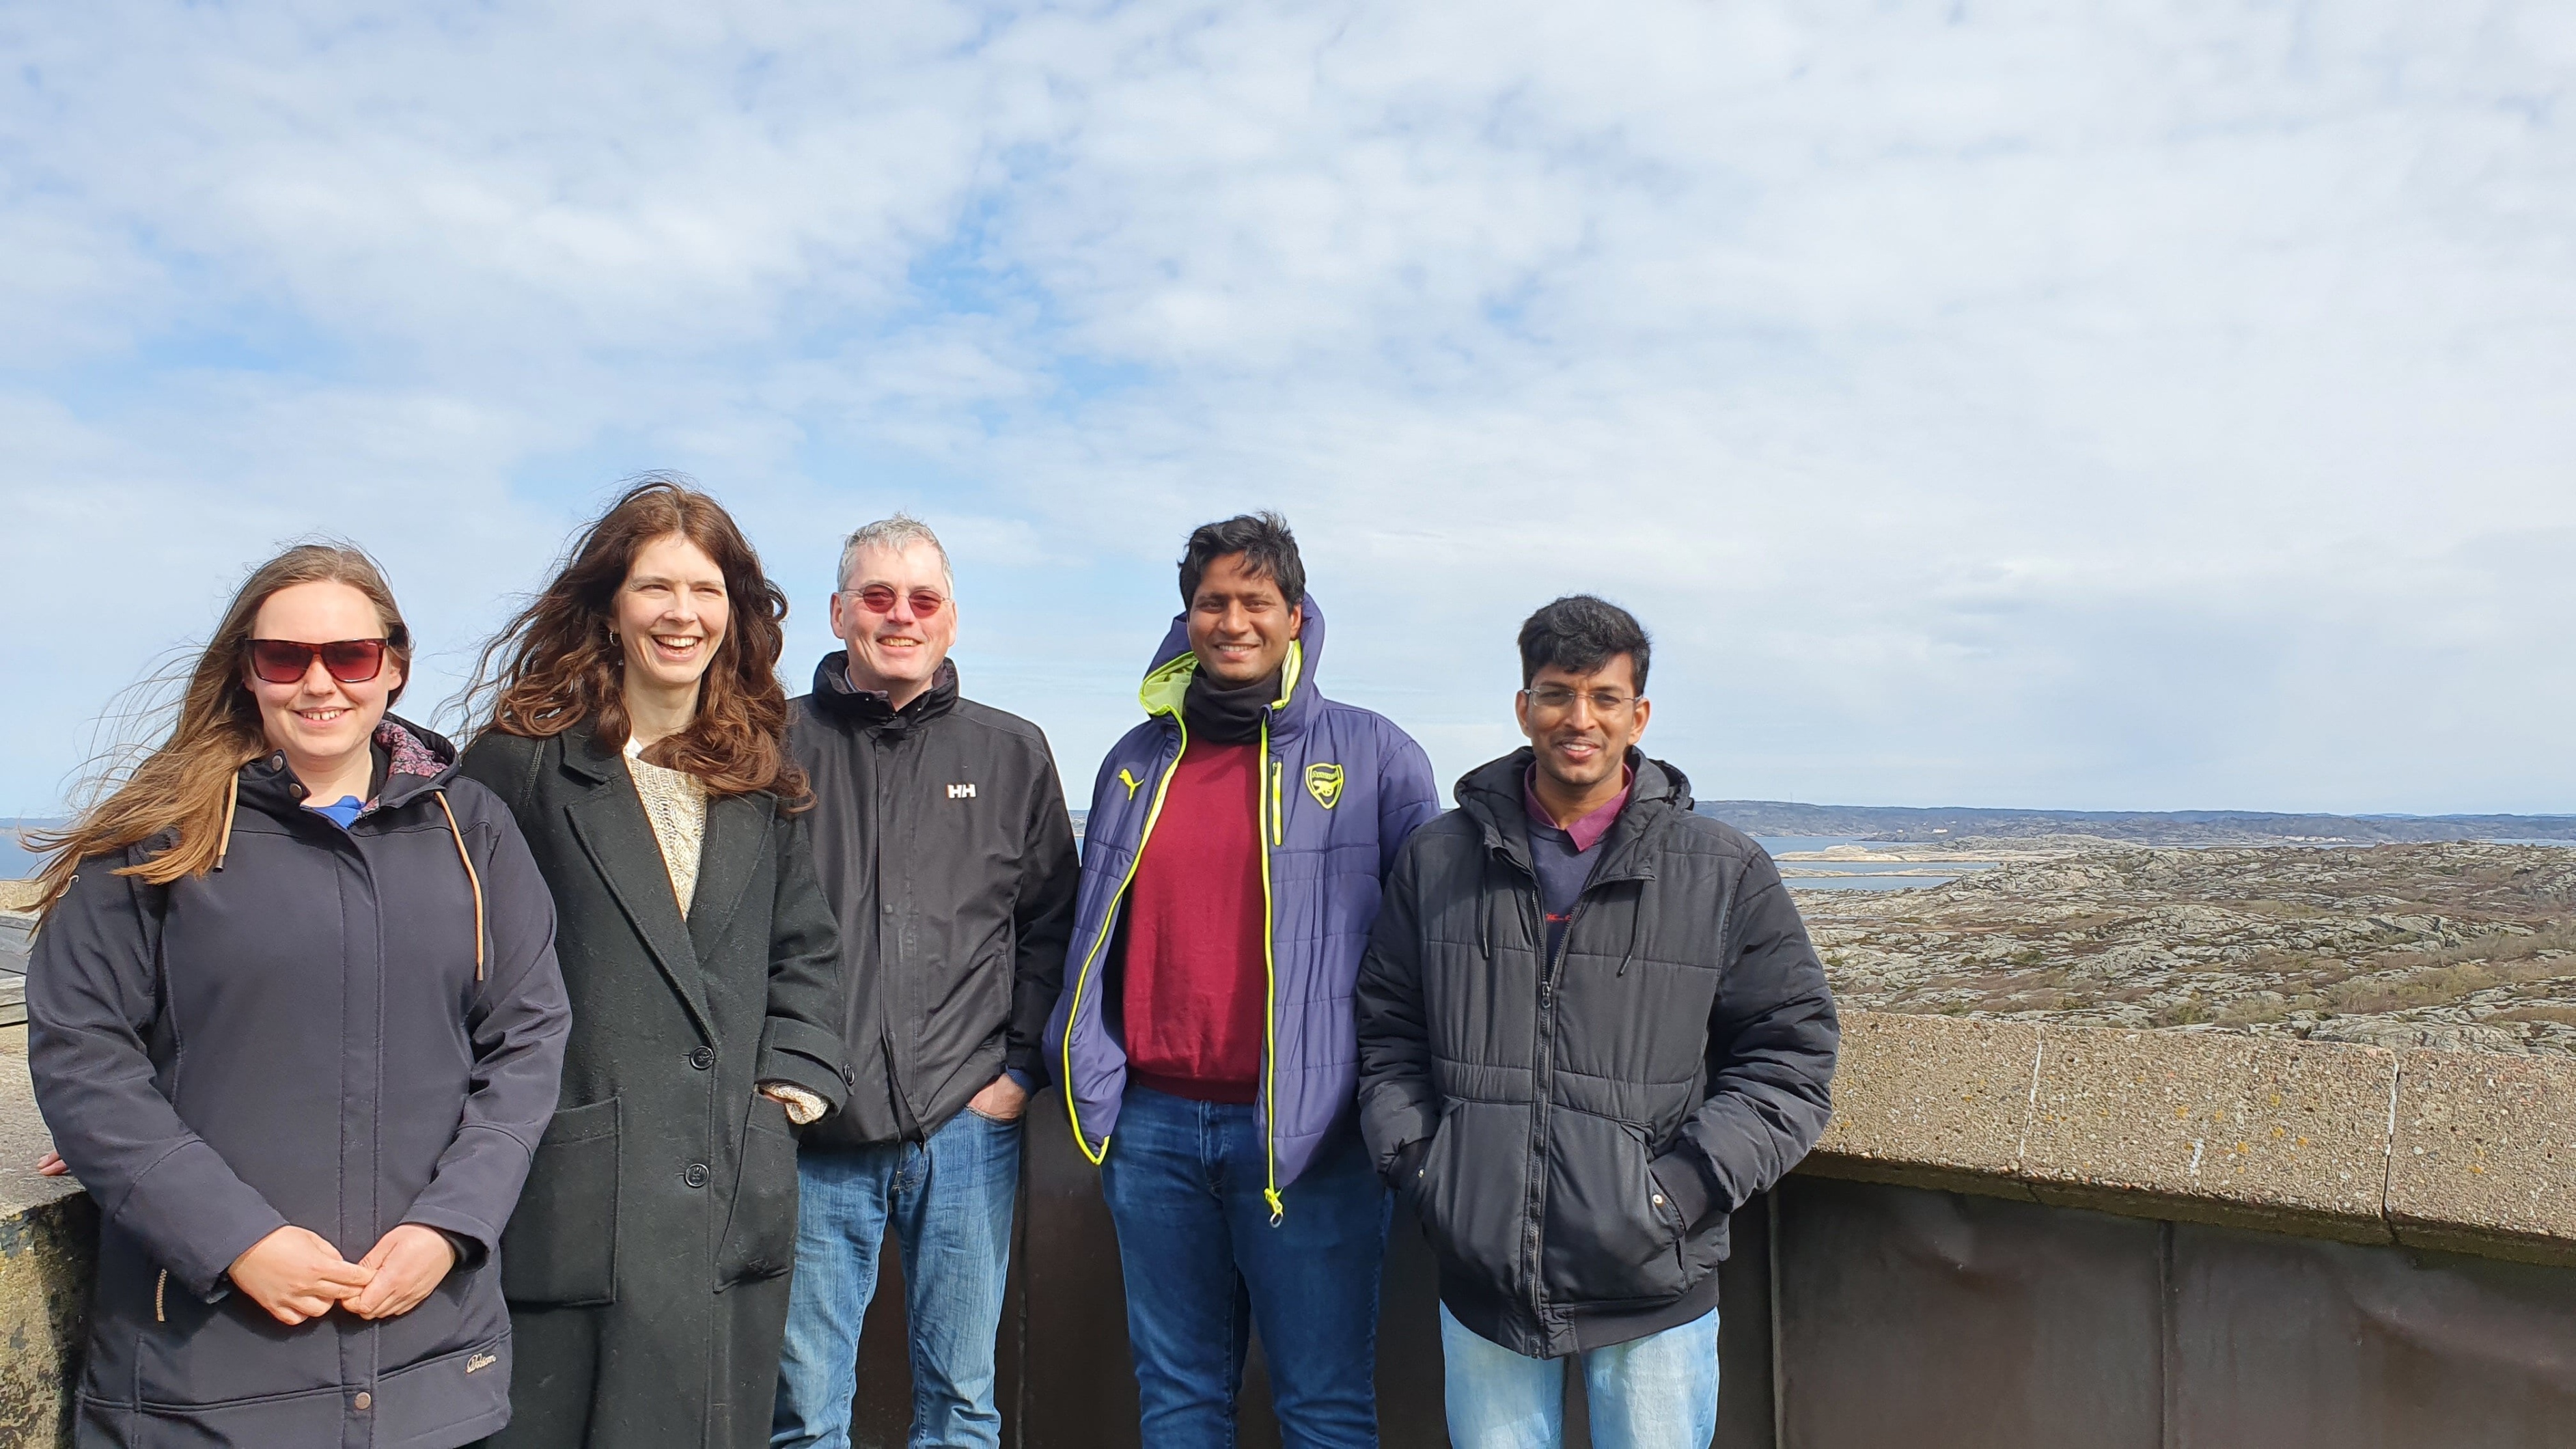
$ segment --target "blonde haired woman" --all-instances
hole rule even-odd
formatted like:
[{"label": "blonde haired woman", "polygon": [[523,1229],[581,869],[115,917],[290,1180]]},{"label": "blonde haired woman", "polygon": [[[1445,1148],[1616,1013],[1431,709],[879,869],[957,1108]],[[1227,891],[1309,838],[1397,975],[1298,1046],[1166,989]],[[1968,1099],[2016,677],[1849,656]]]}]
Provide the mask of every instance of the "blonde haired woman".
[{"label": "blonde haired woman", "polygon": [[552,901],[509,812],[487,789],[462,778],[449,742],[386,714],[409,674],[410,638],[378,569],[356,549],[306,545],[260,566],[242,587],[195,667],[173,733],[104,799],[51,841],[44,917],[28,964],[29,1055],[38,1100],[60,1154],[100,1209],[99,1258],[75,1436],[78,1444],[271,1446],[358,1443],[455,1449],[506,1423],[512,1347],[495,1251],[554,1103],[568,1013],[554,955]]}]

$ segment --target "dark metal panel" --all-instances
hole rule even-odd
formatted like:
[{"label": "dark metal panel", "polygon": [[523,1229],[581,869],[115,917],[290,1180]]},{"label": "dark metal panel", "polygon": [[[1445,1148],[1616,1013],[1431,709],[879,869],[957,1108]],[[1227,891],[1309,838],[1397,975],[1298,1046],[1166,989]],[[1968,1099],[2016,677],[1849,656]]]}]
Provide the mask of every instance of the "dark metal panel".
[{"label": "dark metal panel", "polygon": [[1130,1449],[1138,1443],[1136,1390],[1125,1331],[1125,1305],[1114,1233],[1098,1185],[1097,1171],[1074,1146],[1060,1093],[1050,1090],[1029,1104],[1029,1135],[1023,1143],[1023,1294],[1019,1304],[1023,1335],[1024,1412],[1008,1441],[1022,1449]]},{"label": "dark metal panel", "polygon": [[[1031,1104],[1013,1263],[999,1358],[1006,1444],[1021,1449],[1133,1449],[1138,1443],[1135,1386],[1125,1331],[1125,1306],[1115,1239],[1093,1167],[1073,1147],[1060,1098],[1051,1092]],[[1390,1449],[1446,1449],[1435,1262],[1417,1225],[1399,1216],[1392,1226],[1382,1285],[1377,1378],[1382,1442]],[[1735,1250],[1725,1274],[1719,1446],[1752,1449],[1772,1443],[1768,1216],[1758,1200],[1734,1219]],[[911,1411],[900,1263],[890,1237],[861,1347],[852,1441],[862,1449],[897,1449],[907,1440]],[[1279,1443],[1257,1340],[1246,1370],[1239,1443],[1243,1449],[1274,1449]],[[1569,1394],[1568,1449],[1588,1449],[1578,1377]]]},{"label": "dark metal panel", "polygon": [[1795,1177],[1783,1184],[1777,1281],[1783,1449],[2063,1449],[2161,1449],[2159,1224],[2092,1213],[1930,1191]]},{"label": "dark metal panel", "polygon": [[2178,1224],[2174,1232],[2174,1449],[2248,1449],[2311,1445],[2350,1449],[2408,1449],[2431,1445],[2508,1449],[2576,1444],[2576,1271]]}]

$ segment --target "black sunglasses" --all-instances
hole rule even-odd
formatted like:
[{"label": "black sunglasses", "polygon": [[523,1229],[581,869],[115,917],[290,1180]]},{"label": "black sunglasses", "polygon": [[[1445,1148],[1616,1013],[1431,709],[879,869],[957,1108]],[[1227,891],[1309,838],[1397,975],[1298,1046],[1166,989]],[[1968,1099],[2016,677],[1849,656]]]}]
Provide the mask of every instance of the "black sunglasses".
[{"label": "black sunglasses", "polygon": [[252,672],[264,682],[281,685],[295,684],[304,678],[317,657],[332,677],[345,685],[368,682],[379,676],[389,641],[381,638],[314,643],[268,639],[249,640],[248,653]]}]

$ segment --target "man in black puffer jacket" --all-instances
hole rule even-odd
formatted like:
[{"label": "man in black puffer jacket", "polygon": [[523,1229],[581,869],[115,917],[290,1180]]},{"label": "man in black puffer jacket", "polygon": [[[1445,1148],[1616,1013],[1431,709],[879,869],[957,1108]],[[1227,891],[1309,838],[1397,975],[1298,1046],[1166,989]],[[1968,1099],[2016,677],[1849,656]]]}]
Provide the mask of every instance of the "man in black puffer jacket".
[{"label": "man in black puffer jacket", "polygon": [[1732,828],[1695,813],[1685,777],[1633,748],[1647,721],[1648,638],[1631,615],[1594,597],[1573,595],[1538,611],[1519,635],[1525,684],[1515,709],[1532,746],[1475,770],[1457,785],[1457,809],[1415,833],[1397,862],[1358,982],[1361,1125],[1379,1166],[1422,1222],[1439,1260],[1449,1431],[1459,1449],[1558,1442],[1563,1356],[1583,1356],[1594,1444],[1605,1449],[1703,1449],[1715,1429],[1718,1262],[1727,1255],[1728,1213],[1782,1176],[1813,1144],[1826,1122],[1839,1025],[1819,960],[1768,854]]}]

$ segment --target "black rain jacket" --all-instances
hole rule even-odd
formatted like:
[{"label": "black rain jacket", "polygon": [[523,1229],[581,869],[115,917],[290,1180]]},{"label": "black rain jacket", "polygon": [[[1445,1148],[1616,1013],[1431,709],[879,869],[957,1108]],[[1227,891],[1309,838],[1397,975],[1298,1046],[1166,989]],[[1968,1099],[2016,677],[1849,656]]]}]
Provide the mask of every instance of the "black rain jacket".
[{"label": "black rain jacket", "polygon": [[1598,853],[1555,960],[1544,960],[1546,940],[1521,791],[1533,754],[1526,749],[1473,771],[1456,786],[1459,807],[1414,834],[1396,865],[1358,981],[1361,1127],[1380,1167],[1420,1217],[1438,1260],[1443,1303],[1471,1331],[1526,1357],[1557,1357],[1664,1329],[1715,1306],[1715,1267],[1727,1254],[1728,1213],[1782,1176],[1818,1139],[1827,1118],[1839,1027],[1823,970],[1768,854],[1728,825],[1695,814],[1684,776],[1631,750],[1632,795]]},{"label": "black rain jacket", "polygon": [[1007,1068],[1041,1088],[1051,1077],[1040,1041],[1062,979],[1079,866],[1059,775],[1043,732],[1026,720],[960,697],[954,663],[944,663],[929,690],[897,712],[879,695],[850,688],[844,651],[835,651],[817,665],[813,693],[794,700],[790,743],[814,790],[813,835],[818,872],[837,915],[849,992],[845,1037],[852,1086],[844,1111],[801,1131],[805,1144],[842,1147],[928,1137]]},{"label": "black rain jacket", "polygon": [[[388,759],[377,801],[347,831],[309,810],[281,754],[245,765],[225,854],[216,871],[157,887],[114,872],[163,848],[161,840],[87,862],[37,934],[27,983],[33,1084],[56,1146],[100,1209],[99,1254],[75,1438],[81,1445],[336,1446],[340,1449],[450,1449],[493,1432],[507,1419],[513,1353],[497,1248],[554,1105],[569,1015],[554,953],[554,903],[508,810],[485,788],[460,776],[448,741],[388,717],[376,736]],[[340,1310],[288,1328],[228,1283],[228,1265],[271,1231],[290,1224],[319,1233],[353,1263],[404,1221],[437,1228],[472,1248],[424,1302],[400,1317],[368,1323]]]}]

